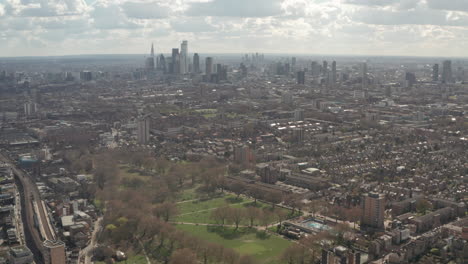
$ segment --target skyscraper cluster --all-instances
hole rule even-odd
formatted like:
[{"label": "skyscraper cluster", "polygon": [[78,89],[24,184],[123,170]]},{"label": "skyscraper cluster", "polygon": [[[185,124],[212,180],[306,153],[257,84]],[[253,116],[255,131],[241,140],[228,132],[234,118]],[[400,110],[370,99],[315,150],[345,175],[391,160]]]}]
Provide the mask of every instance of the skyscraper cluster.
[{"label": "skyscraper cluster", "polygon": [[[181,44],[180,48],[173,48],[169,57],[166,57],[163,53],[156,57],[154,56],[154,47],[152,44],[150,56],[145,61],[145,69],[148,71],[152,71],[156,70],[164,74],[168,74],[176,76],[180,75],[193,74],[197,75],[203,73],[201,63],[201,59],[199,53],[194,53],[191,61],[188,50],[188,41],[184,40]],[[203,81],[208,82],[217,82],[227,80],[228,70],[227,66],[220,64],[214,64],[214,57],[205,57],[205,63]],[[262,61],[263,55],[260,56],[258,54],[252,55],[253,61]]]}]

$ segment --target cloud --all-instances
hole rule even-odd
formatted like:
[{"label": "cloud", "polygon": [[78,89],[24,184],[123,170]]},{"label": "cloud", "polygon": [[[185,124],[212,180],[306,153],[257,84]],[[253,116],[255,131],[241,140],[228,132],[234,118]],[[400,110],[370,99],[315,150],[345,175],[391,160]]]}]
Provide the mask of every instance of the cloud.
[{"label": "cloud", "polygon": [[399,1],[391,0],[345,0],[345,3],[350,4],[358,5],[373,6],[384,6],[391,5]]},{"label": "cloud", "polygon": [[4,15],[5,15],[6,12],[5,7],[3,4],[0,4],[0,17]]},{"label": "cloud", "polygon": [[77,15],[85,12],[87,8],[87,4],[82,0],[24,0],[20,2],[16,1],[9,1],[9,8],[13,14],[20,16],[29,17],[43,17],[60,16]]},{"label": "cloud", "polygon": [[468,12],[468,1],[464,0],[426,0],[429,7],[433,9],[447,10]]},{"label": "cloud", "polygon": [[136,29],[142,26],[136,22],[129,20],[124,14],[120,6],[112,4],[108,5],[100,4],[95,6],[93,11],[91,12],[91,16],[93,20],[93,24],[96,28],[101,29]]},{"label": "cloud", "polygon": [[281,6],[282,2],[281,0],[238,0],[234,1],[230,0],[214,0],[210,2],[205,2],[191,3],[186,13],[188,16],[210,16],[233,17],[263,17],[279,15],[283,13]]},{"label": "cloud", "polygon": [[167,8],[161,6],[155,2],[146,3],[140,2],[127,2],[122,5],[122,7],[126,15],[131,18],[146,19],[159,19],[168,17]]},{"label": "cloud", "polygon": [[218,29],[211,24],[206,22],[207,21],[203,18],[190,18],[188,19],[176,19],[170,22],[171,27],[177,32],[191,32],[195,33],[206,32],[212,32]]},{"label": "cloud", "polygon": [[452,15],[437,10],[427,9],[421,9],[397,11],[386,9],[373,9],[363,8],[356,11],[352,16],[353,20],[369,24],[384,25],[430,25],[453,26],[468,26],[468,15]]}]

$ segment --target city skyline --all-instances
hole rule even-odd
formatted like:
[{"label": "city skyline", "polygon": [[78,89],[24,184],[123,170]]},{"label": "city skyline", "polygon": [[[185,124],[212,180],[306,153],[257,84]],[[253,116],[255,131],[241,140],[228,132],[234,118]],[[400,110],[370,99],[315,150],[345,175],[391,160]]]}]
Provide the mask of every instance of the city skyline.
[{"label": "city skyline", "polygon": [[173,4],[164,0],[149,2],[71,0],[65,1],[46,1],[40,0],[26,1],[6,0],[0,3],[0,40],[0,57],[33,56],[52,56],[90,54],[146,54],[147,42],[154,42],[157,54],[171,49],[185,39],[191,42],[191,51],[202,53],[242,53],[257,51],[262,53],[391,56],[422,56],[467,57],[468,53],[463,47],[466,42],[468,19],[468,4],[459,0],[448,3],[435,0],[376,1],[354,0],[312,1],[295,0],[255,1],[238,1],[234,4],[225,0],[203,1],[190,1],[180,0]]}]

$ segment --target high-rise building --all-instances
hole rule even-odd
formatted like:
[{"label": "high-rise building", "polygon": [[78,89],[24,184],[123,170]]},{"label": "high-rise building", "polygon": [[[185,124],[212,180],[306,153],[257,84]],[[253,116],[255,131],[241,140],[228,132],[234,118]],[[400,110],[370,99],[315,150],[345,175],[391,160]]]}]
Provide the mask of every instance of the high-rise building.
[{"label": "high-rise building", "polygon": [[304,110],[302,109],[296,109],[294,112],[294,120],[297,121],[303,121],[304,119]]},{"label": "high-rise building", "polygon": [[170,73],[175,74],[179,74],[180,72],[180,66],[179,49],[177,48],[173,48],[172,50],[172,54],[171,69]]},{"label": "high-rise building", "polygon": [[336,61],[333,61],[332,64],[331,80],[332,84],[335,84],[337,79]]},{"label": "high-rise building", "polygon": [[193,73],[198,74],[196,73],[200,73],[200,59],[198,53],[195,53],[193,57]]},{"label": "high-rise building", "polygon": [[188,71],[188,42],[189,41],[185,40],[181,43],[180,60],[180,73],[182,74],[186,74]]},{"label": "high-rise building", "polygon": [[434,64],[433,69],[432,76],[432,80],[435,82],[439,81],[439,64]]},{"label": "high-rise building", "polygon": [[[213,69],[213,59],[212,57],[208,57],[206,58],[205,67],[205,74],[208,76],[211,76]],[[211,77],[207,77],[209,78]]]},{"label": "high-rise building", "polygon": [[92,79],[92,72],[88,71],[81,71],[80,74],[80,80],[83,81],[91,81]]},{"label": "high-rise building", "polygon": [[67,262],[65,250],[65,243],[61,241],[55,240],[57,241],[47,240],[43,242],[44,250],[44,263],[47,264],[62,264]]},{"label": "high-rise building", "polygon": [[305,71],[298,71],[297,74],[297,84],[302,85],[306,84],[305,83]]},{"label": "high-rise building", "polygon": [[150,132],[150,121],[149,117],[146,116],[139,119],[137,125],[137,139],[139,144],[144,145],[148,143],[149,142]]},{"label": "high-rise building", "polygon": [[250,164],[253,163],[254,159],[254,155],[250,148],[248,146],[242,145],[240,146],[235,146],[234,149],[234,162],[241,164],[245,166]]},{"label": "high-rise building", "polygon": [[312,76],[317,77],[319,76],[321,71],[320,66],[316,61],[313,61],[311,64],[311,72]]},{"label": "high-rise building", "polygon": [[154,70],[155,66],[154,49],[154,45],[152,44],[151,46],[150,57],[146,58],[145,64],[145,68],[148,70]]},{"label": "high-rise building", "polygon": [[157,68],[165,73],[167,73],[167,69],[168,71],[166,60],[163,54],[162,54],[159,56]]},{"label": "high-rise building", "polygon": [[368,82],[367,71],[368,70],[367,67],[367,63],[365,62],[364,61],[361,65],[361,69],[362,87],[363,89],[366,88]]},{"label": "high-rise building", "polygon": [[416,78],[415,74],[410,72],[406,72],[405,77],[405,79],[407,82],[408,87],[412,87],[416,82]]},{"label": "high-rise building", "polygon": [[304,128],[300,127],[295,127],[297,128],[293,128],[292,138],[293,142],[300,143],[304,141]]},{"label": "high-rise building", "polygon": [[364,195],[361,202],[362,213],[361,218],[361,225],[365,227],[369,227],[377,229],[384,229],[384,223],[385,201],[385,197],[383,194],[373,193],[369,193]]},{"label": "high-rise building", "polygon": [[449,60],[447,60],[443,62],[442,77],[442,82],[444,83],[448,83],[452,82],[452,70],[451,61]]},{"label": "high-rise building", "polygon": [[328,63],[327,61],[323,61],[322,66],[322,74],[323,76],[327,76],[328,74]]},{"label": "high-rise building", "polygon": [[24,104],[24,112],[25,116],[31,116],[37,113],[38,108],[36,103],[32,102],[28,102]]}]

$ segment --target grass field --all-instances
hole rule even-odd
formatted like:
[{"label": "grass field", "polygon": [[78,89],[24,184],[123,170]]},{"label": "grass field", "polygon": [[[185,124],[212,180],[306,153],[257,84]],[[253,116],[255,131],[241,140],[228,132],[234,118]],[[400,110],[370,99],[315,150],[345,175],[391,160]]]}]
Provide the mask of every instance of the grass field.
[{"label": "grass field", "polygon": [[[140,255],[136,255],[136,256],[129,257],[126,261],[117,262],[115,263],[128,264],[147,264],[146,258],[144,256]],[[93,262],[96,264],[106,264],[103,262]]]},{"label": "grass field", "polygon": [[[213,200],[179,203],[178,205],[179,215],[175,217],[174,221],[181,222],[193,223],[197,223],[216,224],[215,220],[211,218],[211,212],[217,208],[228,205],[235,208],[246,208],[250,206],[254,206],[258,208],[272,212],[271,205],[258,201],[255,205],[252,200],[246,199],[244,198],[236,199],[235,196],[229,195],[228,196],[212,199]],[[271,217],[270,223],[278,222],[277,217],[273,214]],[[249,221],[246,219],[241,222],[241,225],[249,225]],[[276,208],[276,210],[283,210],[286,214],[290,212],[289,210],[282,208]],[[254,221],[254,225],[260,225],[259,221]]]},{"label": "grass field", "polygon": [[226,247],[231,248],[243,255],[250,255],[257,259],[261,263],[269,264],[272,263],[276,263],[277,259],[285,249],[289,246],[291,242],[275,235],[265,234],[262,232],[247,228],[240,228],[236,231],[232,228],[212,227],[188,225],[177,225],[178,229],[183,230],[195,236],[210,242],[220,244]]}]

